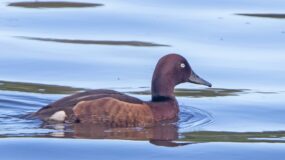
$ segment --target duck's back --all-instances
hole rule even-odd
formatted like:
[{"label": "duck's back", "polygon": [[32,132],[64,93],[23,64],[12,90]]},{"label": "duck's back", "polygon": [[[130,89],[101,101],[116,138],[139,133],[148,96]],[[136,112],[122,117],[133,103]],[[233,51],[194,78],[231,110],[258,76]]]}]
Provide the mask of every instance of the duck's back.
[{"label": "duck's back", "polygon": [[141,100],[113,90],[90,90],[88,91],[82,92],[71,95],[61,99],[51,104],[44,107],[35,114],[38,117],[46,121],[57,119],[61,121],[66,120],[71,122],[94,123],[109,123],[112,125],[120,125],[124,126],[129,125],[135,125],[140,122],[145,123],[152,123],[152,116],[150,108]]},{"label": "duck's back", "polygon": [[106,97],[112,97],[118,99],[122,101],[139,104],[144,103],[141,100],[134,97],[129,96],[120,92],[119,92],[112,90],[99,89],[97,90],[89,90],[84,92],[80,92],[63,98],[59,100],[52,103],[38,111],[44,110],[47,108],[63,108],[75,106],[78,102],[82,101],[93,100]]}]

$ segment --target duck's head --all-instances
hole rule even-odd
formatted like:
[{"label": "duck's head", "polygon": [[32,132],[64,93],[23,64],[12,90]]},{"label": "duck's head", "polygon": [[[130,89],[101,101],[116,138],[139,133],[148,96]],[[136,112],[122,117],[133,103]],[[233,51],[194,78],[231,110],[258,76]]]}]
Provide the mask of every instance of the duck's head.
[{"label": "duck's head", "polygon": [[212,86],[211,83],[210,83],[205,80],[201,78],[194,72],[186,59],[180,55],[176,54],[169,54],[167,55],[162,57],[158,62],[154,71],[152,81],[152,94],[153,98],[158,97],[171,97],[173,96],[174,88],[176,85],[187,82],[203,85],[210,87]]}]

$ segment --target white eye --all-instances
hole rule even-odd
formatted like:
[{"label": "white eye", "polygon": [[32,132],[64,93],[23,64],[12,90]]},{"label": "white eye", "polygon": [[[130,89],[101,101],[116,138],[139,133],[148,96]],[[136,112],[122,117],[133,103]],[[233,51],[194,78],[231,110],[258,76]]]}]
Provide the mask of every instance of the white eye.
[{"label": "white eye", "polygon": [[185,64],[183,63],[181,63],[180,66],[181,68],[185,68]]}]

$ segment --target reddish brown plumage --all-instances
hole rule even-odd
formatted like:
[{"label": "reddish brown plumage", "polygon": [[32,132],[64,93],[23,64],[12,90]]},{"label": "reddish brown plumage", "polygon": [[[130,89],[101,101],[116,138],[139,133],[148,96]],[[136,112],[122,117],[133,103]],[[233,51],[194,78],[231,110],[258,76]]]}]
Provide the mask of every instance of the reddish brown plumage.
[{"label": "reddish brown plumage", "polygon": [[82,101],[77,104],[73,109],[75,116],[79,118],[81,123],[94,123],[110,125],[115,127],[126,126],[126,127],[133,126],[148,126],[154,124],[154,117],[151,110],[149,106],[145,104],[138,104],[121,101],[117,99],[108,97],[98,99],[89,101]]},{"label": "reddish brown plumage", "polygon": [[195,83],[198,83],[206,85],[210,85],[209,83],[198,78],[192,70],[186,59],[179,55],[175,54],[170,54],[161,58],[156,66],[152,80],[152,100],[147,103],[136,98],[116,91],[108,90],[92,90],[75,94],[64,98],[53,103],[39,110],[35,115],[45,121],[51,121],[50,117],[59,111],[63,111],[67,114],[64,122],[96,124],[102,124],[116,127],[139,126],[149,126],[153,125],[157,122],[168,120],[176,120],[179,110],[178,104],[173,93],[175,85],[185,82],[189,82],[189,77],[196,76]]}]

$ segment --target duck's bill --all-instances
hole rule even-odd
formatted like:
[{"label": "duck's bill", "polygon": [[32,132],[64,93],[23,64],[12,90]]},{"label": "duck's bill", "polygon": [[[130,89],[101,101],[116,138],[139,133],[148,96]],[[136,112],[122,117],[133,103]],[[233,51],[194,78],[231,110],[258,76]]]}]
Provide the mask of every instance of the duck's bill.
[{"label": "duck's bill", "polygon": [[190,77],[189,78],[189,82],[196,84],[204,85],[210,87],[212,87],[212,84],[201,78],[194,72],[192,70],[192,73]]}]

